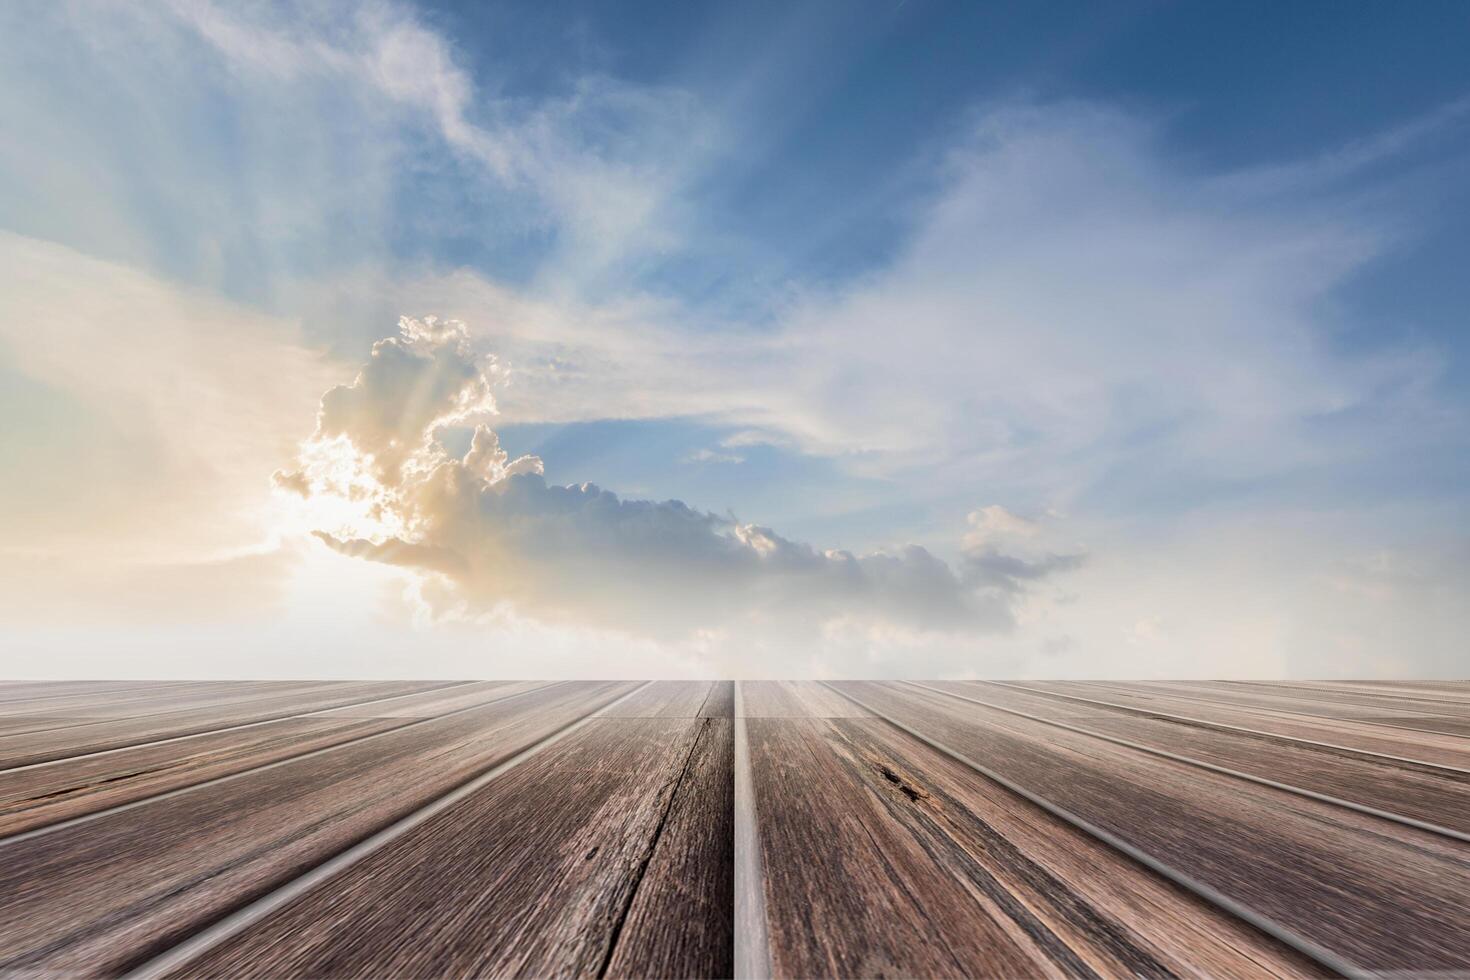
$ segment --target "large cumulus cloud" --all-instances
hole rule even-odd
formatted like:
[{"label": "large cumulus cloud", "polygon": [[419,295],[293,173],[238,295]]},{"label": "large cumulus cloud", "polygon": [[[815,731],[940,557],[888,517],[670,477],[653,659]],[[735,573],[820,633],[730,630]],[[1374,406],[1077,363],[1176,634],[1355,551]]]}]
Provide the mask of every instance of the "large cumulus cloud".
[{"label": "large cumulus cloud", "polygon": [[[327,505],[321,513],[338,515],[335,526],[315,529],[319,539],[341,554],[422,570],[432,580],[425,593],[438,608],[472,615],[505,607],[545,620],[587,623],[653,635],[682,635],[727,628],[815,628],[832,621],[868,621],[926,631],[997,631],[1012,626],[1012,605],[1027,584],[1080,562],[1076,555],[1051,555],[1035,560],[1001,551],[995,533],[970,543],[958,569],[918,544],[864,555],[797,542],[764,527],[670,501],[624,499],[595,485],[550,486],[536,456],[511,458],[487,423],[495,410],[491,383],[500,366],[474,352],[462,323],[403,318],[398,336],[379,341],[354,383],[333,388],[322,399],[316,434],[303,448],[300,469],[275,475],[278,486]],[[472,429],[467,451],[450,451],[451,432]],[[977,514],[1004,515],[1014,524],[1022,520],[993,507]]]}]

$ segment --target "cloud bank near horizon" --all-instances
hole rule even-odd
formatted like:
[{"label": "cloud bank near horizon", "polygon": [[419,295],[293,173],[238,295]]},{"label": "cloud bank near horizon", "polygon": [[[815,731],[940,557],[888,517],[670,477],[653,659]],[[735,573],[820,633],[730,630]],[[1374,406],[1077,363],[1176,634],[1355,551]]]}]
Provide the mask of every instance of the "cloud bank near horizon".
[{"label": "cloud bank near horizon", "polygon": [[[864,554],[820,548],[782,536],[771,528],[690,507],[680,501],[624,499],[593,484],[548,485],[541,460],[531,455],[511,459],[487,421],[496,413],[491,378],[502,370],[496,359],[477,354],[464,323],[402,317],[398,335],[378,341],[353,383],[332,387],[322,398],[315,434],[303,448],[300,469],[276,472],[275,485],[340,520],[313,533],[337,553],[427,572],[436,579],[424,592],[440,615],[475,616],[508,606],[521,615],[673,638],[739,625],[748,630],[815,631],[836,620],[892,625],[918,632],[980,633],[1009,631],[1014,625],[1013,603],[1025,590],[1083,563],[1082,554],[1049,554],[1034,560],[1002,550],[1009,539],[1034,535],[1036,526],[993,505],[975,514],[963,561],[955,567],[916,544]],[[454,432],[470,431],[469,446],[458,454],[447,448]]]}]

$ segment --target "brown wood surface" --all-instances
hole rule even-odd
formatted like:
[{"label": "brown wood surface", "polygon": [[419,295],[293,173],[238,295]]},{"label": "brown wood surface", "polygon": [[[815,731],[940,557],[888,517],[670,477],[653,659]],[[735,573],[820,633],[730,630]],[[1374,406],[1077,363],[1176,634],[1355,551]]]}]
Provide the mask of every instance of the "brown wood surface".
[{"label": "brown wood surface", "polygon": [[405,726],[417,720],[459,711],[541,685],[545,682],[475,682],[342,709],[334,709],[220,732],[208,733],[180,741],[150,743],[13,770],[0,779],[0,838],[252,769]]},{"label": "brown wood surface", "polygon": [[144,687],[167,685],[184,685],[202,683],[198,681],[182,680],[165,681],[149,680],[113,680],[99,679],[66,681],[44,680],[22,681],[16,680],[0,681],[0,703],[48,697],[58,697],[77,693],[118,692]]},{"label": "brown wood surface", "polygon": [[[1227,730],[1208,729],[1164,719],[1101,709],[1082,713],[1066,703],[1000,686],[940,682],[931,686],[1103,735],[1123,739],[1170,753],[1457,830],[1470,834],[1470,775],[1429,768],[1417,768],[1375,757],[1337,754],[1312,745],[1258,737]],[[980,722],[989,716],[982,707],[974,716]]]},{"label": "brown wood surface", "polygon": [[0,777],[0,838],[138,800],[403,725],[398,719],[290,719],[272,722],[260,727],[206,736],[185,744],[144,745],[126,749],[115,755],[91,756],[56,765],[18,770]]},{"label": "brown wood surface", "polygon": [[293,877],[633,687],[627,682],[566,682],[479,709],[437,719],[384,736],[70,828],[0,848],[0,972],[36,971],[87,976],[112,974],[184,938],[227,911]]},{"label": "brown wood surface", "polygon": [[1116,746],[1034,722],[978,708],[935,694],[870,682],[842,682],[837,685],[906,724],[1123,839],[1156,858],[1368,970],[1470,970],[1470,911],[1463,899],[1470,891],[1470,853],[1463,844],[1408,830],[1389,830],[1381,820]]},{"label": "brown wood surface", "polygon": [[878,720],[853,720],[834,723],[863,757],[889,767],[918,796],[906,804],[923,810],[977,868],[966,873],[991,887],[1003,887],[1033,917],[1074,952],[1087,968],[1106,976],[1160,975],[1229,977],[1320,975],[1317,965],[1165,880],[1142,871],[1132,860],[952,760]]},{"label": "brown wood surface", "polygon": [[1024,681],[1009,685],[1069,698],[1082,698],[1137,711],[1162,713],[1214,724],[1248,729],[1262,735],[1317,742],[1447,766],[1470,769],[1470,740],[1447,734],[1389,728],[1369,722],[1322,719],[1182,699],[1159,691],[1113,683]]},{"label": "brown wood surface", "polygon": [[0,767],[11,768],[135,745],[166,738],[196,734],[242,724],[288,717],[298,714],[445,685],[450,682],[418,684],[399,682],[356,682],[347,684],[311,685],[285,693],[258,693],[240,700],[223,699],[208,693],[189,700],[183,708],[176,703],[165,710],[135,716],[97,721],[61,730],[0,737]]},{"label": "brown wood surface", "polygon": [[[660,840],[671,806],[695,759],[700,735],[711,731],[711,722],[680,718],[601,719],[501,777],[453,809],[444,812],[187,968],[188,976],[271,977],[286,975],[346,977],[539,976],[595,976],[601,974]],[[710,904],[700,915],[726,911]]]},{"label": "brown wood surface", "polygon": [[52,689],[48,687],[30,688],[14,692],[0,700],[0,717],[35,712],[50,714],[116,717],[146,713],[153,707],[169,708],[199,697],[216,700],[240,699],[309,688],[339,686],[345,682],[289,682],[273,681],[251,682],[176,682],[136,684],[118,688],[105,687]]},{"label": "brown wood surface", "polygon": [[1172,693],[1209,703],[1239,706],[1249,709],[1260,708],[1285,714],[1383,724],[1423,731],[1446,731],[1452,733],[1470,723],[1470,706],[1449,698],[1416,696],[1387,697],[1383,695],[1295,685],[1269,689],[1235,683],[1206,681],[1139,684],[1140,689]]},{"label": "brown wood surface", "polygon": [[732,721],[727,718],[704,718],[689,766],[621,929],[604,975],[615,977],[730,977],[733,966],[733,940],[730,927],[733,914],[733,832]]},{"label": "brown wood surface", "polygon": [[[1470,976],[1470,845],[1452,835],[1469,829],[1470,753],[1470,681],[1091,681],[743,682],[741,701],[755,822],[753,848],[734,854],[734,687],[728,681],[594,682],[0,682],[0,976],[113,976],[159,961],[177,976],[353,977],[562,976],[728,976],[734,967],[734,902],[752,900],[768,932],[768,959],[777,976],[1322,976],[1329,960],[1375,974]],[[1119,850],[1098,834],[1109,834],[1236,905],[1227,907]],[[1312,945],[1309,956],[1251,924],[1247,912]],[[988,771],[1090,823],[1081,827],[1006,787]],[[1349,808],[1348,802],[1449,829],[1441,834]],[[733,868],[754,854],[760,872],[738,897]],[[1205,765],[1283,784],[1301,792],[1259,784]]]},{"label": "brown wood surface", "polygon": [[771,717],[865,717],[869,713],[824,686],[811,682],[775,681],[747,681],[742,684],[744,715],[748,718]]},{"label": "brown wood surface", "polygon": [[964,881],[947,866],[949,855],[933,853],[915,810],[898,804],[905,787],[855,760],[822,719],[750,718],[747,727],[758,812],[772,961],[776,973],[787,976],[860,976],[912,974],[926,976],[1026,976],[1036,972],[1035,949],[1001,922],[992,909],[974,900]]},{"label": "brown wood surface", "polygon": [[734,681],[716,681],[708,697],[700,712],[700,717],[731,719],[734,715]]},{"label": "brown wood surface", "polygon": [[696,718],[712,693],[713,683],[708,681],[656,681],[607,712],[608,717],[636,718],[643,717]]}]

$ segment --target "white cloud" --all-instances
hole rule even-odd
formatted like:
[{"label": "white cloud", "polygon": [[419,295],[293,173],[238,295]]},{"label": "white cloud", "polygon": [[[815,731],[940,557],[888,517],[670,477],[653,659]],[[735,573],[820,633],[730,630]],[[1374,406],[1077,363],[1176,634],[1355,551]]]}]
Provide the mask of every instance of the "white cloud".
[{"label": "white cloud", "polygon": [[715,121],[685,92],[598,76],[576,77],[537,98],[513,97],[472,77],[453,41],[427,25],[413,5],[397,1],[226,4],[192,0],[152,4],[24,1],[0,9],[0,105],[9,137],[0,148],[0,206],[12,228],[276,308],[294,308],[303,292],[350,271],[416,268],[441,245],[473,239],[487,250],[509,249],[549,287],[573,295],[607,289],[623,269],[679,246],[686,232],[685,189],[715,140]]},{"label": "white cloud", "polygon": [[474,323],[497,323],[496,347],[523,380],[500,399],[507,421],[570,421],[606,418],[697,417],[739,430],[727,446],[764,442],[833,458],[856,473],[894,479],[921,472],[924,495],[950,498],[987,487],[1041,507],[1069,504],[1106,480],[1127,497],[1153,493],[1152,484],[1246,483],[1267,486],[1305,474],[1340,483],[1338,474],[1376,465],[1386,430],[1426,447],[1455,436],[1455,426],[1432,394],[1442,363],[1433,349],[1398,347],[1351,354],[1337,347],[1331,293],[1391,245],[1396,234],[1347,197],[1325,204],[1278,188],[1270,194],[1179,172],[1161,155],[1153,127],[1123,113],[1085,104],[993,109],[945,159],[939,188],[916,216],[912,233],[889,264],[844,285],[803,291],[762,327],[727,321],[670,301],[635,295],[593,306],[512,292],[465,271],[402,281],[385,290],[398,309],[439,311]]},{"label": "white cloud", "polygon": [[1042,530],[1038,523],[1015,514],[998,504],[990,504],[982,507],[968,514],[966,518],[972,529],[965,536],[965,546],[971,549],[979,549],[998,541],[1035,538]]},{"label": "white cloud", "polygon": [[551,278],[590,286],[609,269],[649,252],[670,248],[678,241],[676,200],[693,160],[704,155],[713,136],[708,115],[699,115],[688,93],[595,77],[581,77],[567,91],[529,103],[482,90],[458,62],[447,38],[424,26],[410,7],[387,1],[345,6],[324,17],[269,5],[248,12],[202,0],[179,0],[171,8],[232,64],[294,83],[306,78],[364,88],[429,121],[445,144],[517,193],[533,195],[550,215],[560,243]]},{"label": "white cloud", "polygon": [[719,452],[705,447],[689,454],[684,458],[684,462],[691,463],[738,464],[745,462],[745,457],[736,454]]},{"label": "white cloud", "polygon": [[278,475],[278,485],[322,504],[333,519],[359,505],[360,524],[318,531],[319,538],[339,553],[439,575],[423,593],[442,612],[475,616],[505,607],[544,621],[583,624],[686,641],[702,632],[739,627],[743,632],[806,633],[834,619],[900,626],[913,632],[988,632],[1011,627],[1010,604],[1026,585],[1077,564],[1074,555],[1031,561],[1003,554],[993,545],[968,557],[960,572],[916,544],[867,555],[813,548],[761,527],[689,507],[678,501],[627,500],[592,485],[549,486],[535,457],[509,459],[491,428],[477,424],[469,450],[458,457],[440,439],[449,428],[468,427],[493,408],[487,373],[495,364],[473,351],[459,322],[403,318],[399,336],[375,343],[371,360],[351,385],[332,388],[323,398],[316,434],[303,450],[303,469]]},{"label": "white cloud", "polygon": [[[26,414],[0,438],[9,456],[1,496],[7,582],[45,555],[15,612],[72,582],[124,596],[132,569],[163,592],[240,573],[240,595],[276,603],[271,561],[244,561],[288,527],[324,530],[347,552],[425,568],[442,629],[451,606],[511,646],[542,629],[548,650],[611,642],[591,622],[616,625],[631,662],[846,673],[1007,672],[1047,649],[1053,672],[1253,673],[1454,669],[1467,565],[1443,541],[1464,515],[1431,502],[1385,511],[1354,496],[1378,480],[1407,487],[1421,461],[1464,453],[1464,405],[1439,393],[1437,352],[1414,347],[1348,353],[1336,344],[1335,291],[1394,245],[1404,231],[1342,190],[1349,177],[1464,117],[1465,102],[1322,158],[1236,173],[1199,174],[1170,156],[1158,126],[1113,107],[1082,104],[988,106],[961,125],[888,261],[846,281],[790,286],[756,322],[624,287],[616,273],[698,236],[690,189],[725,128],[686,93],[588,77],[537,100],[510,99],[466,70],[451,42],[398,5],[15,4],[0,12],[1,210],[31,236],[0,239],[0,371]],[[540,482],[534,458],[505,456],[492,428],[477,428],[467,455],[423,455],[423,436],[446,422],[483,423],[493,408],[503,422],[692,417],[733,431],[703,462],[759,445],[817,456],[888,489],[880,504],[927,516],[930,548],[863,556],[825,551],[703,511]],[[321,392],[337,380],[301,337],[346,345],[385,310],[437,311],[484,326],[500,356],[496,398],[433,338],[396,337],[360,378],[329,395],[318,433],[271,502],[263,475],[285,464]],[[447,176],[515,243],[541,235],[550,253],[518,288],[395,249],[423,223],[478,239],[488,229],[416,185]],[[804,603],[826,616],[815,644],[734,628]],[[283,311],[275,317],[179,284],[180,280]],[[663,590],[687,600],[673,623],[650,603]],[[1169,642],[1129,643],[1138,624],[1158,621]],[[628,639],[631,628],[684,638],[659,644]],[[1214,492],[1250,493],[1244,506],[1211,503]],[[814,497],[791,505],[824,514],[834,501]],[[1069,596],[1036,584],[1064,571]],[[925,621],[973,628],[940,636]]]}]

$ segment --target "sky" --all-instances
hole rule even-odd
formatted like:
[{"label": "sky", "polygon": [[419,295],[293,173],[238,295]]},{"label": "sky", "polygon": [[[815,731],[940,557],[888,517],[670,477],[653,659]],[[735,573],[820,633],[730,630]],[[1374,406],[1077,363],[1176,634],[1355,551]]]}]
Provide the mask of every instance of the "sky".
[{"label": "sky", "polygon": [[747,2],[512,4],[21,0],[0,11],[0,674],[18,677],[1464,677],[1470,616],[1470,97],[1470,9],[1463,4]]}]

